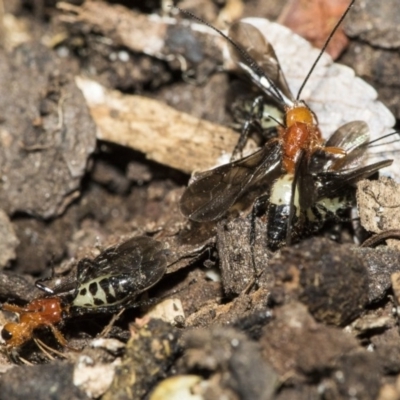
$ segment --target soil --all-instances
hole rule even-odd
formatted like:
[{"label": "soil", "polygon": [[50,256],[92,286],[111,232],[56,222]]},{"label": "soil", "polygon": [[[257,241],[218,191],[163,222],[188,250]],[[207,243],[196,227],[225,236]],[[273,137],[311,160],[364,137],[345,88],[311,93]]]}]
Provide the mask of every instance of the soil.
[{"label": "soil", "polygon": [[[49,329],[40,326],[23,346],[11,349],[0,344],[0,399],[223,399],[400,399],[400,370],[399,291],[400,255],[398,248],[397,204],[399,185],[390,179],[361,183],[358,197],[361,218],[372,223],[363,227],[381,236],[362,248],[358,244],[371,234],[356,223],[331,224],[313,236],[274,252],[266,248],[265,216],[256,219],[253,233],[250,216],[239,212],[213,223],[193,223],[181,214],[178,203],[194,169],[229,145],[231,152],[237,138],[230,128],[236,126],[230,108],[234,75],[222,70],[222,53],[206,36],[198,38],[186,25],[164,27],[154,15],[176,16],[165,1],[110,1],[0,0],[0,179],[0,302],[23,306],[34,299],[50,296],[34,284],[42,278],[50,290],[76,281],[78,260],[95,258],[107,248],[144,234],[164,244],[167,270],[161,280],[120,311],[67,315],[57,326],[69,343],[63,348]],[[397,14],[390,11],[397,6],[378,6],[371,0],[357,3],[343,25],[349,41],[338,61],[349,65],[378,91],[381,101],[400,119],[399,95]],[[183,0],[177,5],[223,29],[225,19],[254,15],[277,20],[289,2],[252,0],[247,1]],[[97,109],[81,85],[88,85],[87,78],[98,83],[106,100]],[[15,314],[1,311],[0,326],[18,319]],[[138,129],[137,142],[124,138],[125,131]],[[104,140],[105,132],[114,131],[119,140]],[[142,28],[130,29],[128,13]],[[176,157],[170,149],[182,148],[183,157]],[[159,133],[156,140],[149,130]]]}]

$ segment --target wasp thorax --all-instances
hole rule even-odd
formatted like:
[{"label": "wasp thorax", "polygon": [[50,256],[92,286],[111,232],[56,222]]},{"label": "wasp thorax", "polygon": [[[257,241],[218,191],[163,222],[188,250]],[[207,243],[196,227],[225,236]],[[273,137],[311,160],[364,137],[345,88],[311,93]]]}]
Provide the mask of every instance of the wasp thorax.
[{"label": "wasp thorax", "polygon": [[290,127],[297,123],[303,123],[308,125],[312,125],[315,124],[314,119],[312,113],[308,107],[304,106],[298,106],[300,107],[295,107],[288,110],[286,116],[286,127]]}]

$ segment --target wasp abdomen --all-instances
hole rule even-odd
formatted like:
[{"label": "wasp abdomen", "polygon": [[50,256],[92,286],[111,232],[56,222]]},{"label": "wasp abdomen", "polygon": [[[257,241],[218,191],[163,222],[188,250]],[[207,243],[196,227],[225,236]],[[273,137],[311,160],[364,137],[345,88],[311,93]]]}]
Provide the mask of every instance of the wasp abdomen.
[{"label": "wasp abdomen", "polygon": [[315,225],[315,230],[319,229],[326,221],[335,219],[339,220],[343,220],[343,213],[351,207],[351,196],[349,192],[344,195],[345,196],[341,196],[330,198],[323,198],[317,201],[314,206],[308,209],[306,215],[308,222]]},{"label": "wasp abdomen", "polygon": [[287,229],[288,219],[290,216],[290,205],[278,205],[270,203],[268,210],[268,225],[267,234],[269,246],[273,249],[281,246],[285,242],[287,234]]},{"label": "wasp abdomen", "polygon": [[108,306],[112,306],[124,301],[127,296],[134,288],[132,280],[129,276],[112,275],[110,276],[103,276],[89,281],[80,285],[78,293],[72,303],[73,306],[80,307],[88,307],[92,308]]},{"label": "wasp abdomen", "polygon": [[[298,193],[296,190],[292,205],[292,195],[294,175],[292,174],[285,174],[276,180],[272,186],[269,200],[268,211],[268,231],[267,233],[269,244],[272,248],[280,247],[285,242],[287,237],[288,219],[292,217],[291,224],[294,227],[298,218],[299,202]],[[291,210],[293,210],[293,215],[291,215]]]}]

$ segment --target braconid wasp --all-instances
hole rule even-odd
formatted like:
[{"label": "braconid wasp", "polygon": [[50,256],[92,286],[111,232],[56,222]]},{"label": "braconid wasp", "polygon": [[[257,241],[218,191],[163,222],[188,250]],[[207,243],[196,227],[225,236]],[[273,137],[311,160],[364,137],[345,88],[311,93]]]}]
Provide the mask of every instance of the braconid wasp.
[{"label": "braconid wasp", "polygon": [[134,307],[142,304],[136,302],[136,297],[157,283],[165,273],[167,264],[165,251],[162,243],[149,237],[139,236],[105,250],[93,260],[87,258],[80,260],[77,266],[77,274],[76,279],[59,285],[52,289],[44,285],[41,280],[37,283],[38,287],[48,293],[48,297],[39,298],[22,307],[10,304],[2,304],[2,310],[17,313],[20,317],[19,322],[9,322],[2,328],[1,335],[7,347],[11,349],[22,345],[32,338],[35,330],[44,327],[49,327],[59,343],[63,346],[67,346],[67,341],[56,326],[68,318],[79,315],[98,313],[114,313],[124,308]]},{"label": "braconid wasp", "polygon": [[[248,135],[254,130],[262,132],[261,119],[264,102],[272,100],[284,113],[284,123],[277,127],[277,135],[266,141],[262,148],[250,155],[215,168],[195,175],[182,197],[180,203],[182,213],[193,221],[201,222],[214,221],[226,216],[233,206],[252,196],[253,207],[252,216],[253,226],[256,215],[265,210],[268,218],[267,234],[269,247],[275,249],[316,231],[328,220],[340,218],[341,213],[353,204],[355,183],[392,164],[392,160],[385,160],[364,166],[360,165],[370,142],[369,128],[364,121],[352,121],[338,128],[327,141],[323,139],[316,116],[300,98],[301,92],[319,59],[315,61],[296,96],[291,93],[273,47],[257,28],[245,22],[239,21],[231,26],[227,35],[206,23],[210,27],[218,32],[227,41],[230,54],[240,70],[258,90],[258,96],[254,102],[251,120],[245,124],[233,156],[240,153]],[[329,41],[355,1],[353,0],[338,22],[319,55],[321,56]],[[193,18],[198,18],[184,11]]]}]

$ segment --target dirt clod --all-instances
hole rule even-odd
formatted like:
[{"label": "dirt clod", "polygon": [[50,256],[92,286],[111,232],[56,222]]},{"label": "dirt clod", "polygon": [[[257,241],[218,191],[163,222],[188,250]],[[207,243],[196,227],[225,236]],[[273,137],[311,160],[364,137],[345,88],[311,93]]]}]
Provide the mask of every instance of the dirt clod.
[{"label": "dirt clod", "polygon": [[360,315],[368,300],[368,277],[366,268],[362,260],[351,250],[350,246],[338,245],[327,239],[319,238],[312,238],[292,247],[287,248],[271,259],[270,266],[275,276],[275,286],[272,297],[277,296],[282,296],[280,289],[284,289],[284,296],[291,298],[297,298],[307,306],[311,314],[318,320],[330,324],[341,326]]}]

